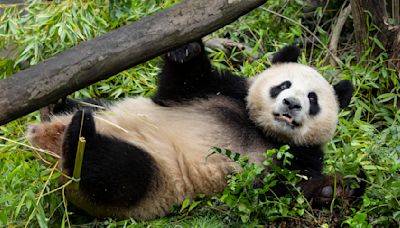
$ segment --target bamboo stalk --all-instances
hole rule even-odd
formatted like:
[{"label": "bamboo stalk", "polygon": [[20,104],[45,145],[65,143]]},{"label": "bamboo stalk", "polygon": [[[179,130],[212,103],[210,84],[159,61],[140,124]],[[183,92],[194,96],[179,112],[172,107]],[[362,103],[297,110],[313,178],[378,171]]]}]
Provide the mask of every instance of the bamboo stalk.
[{"label": "bamboo stalk", "polygon": [[71,188],[75,190],[78,190],[81,176],[81,171],[83,160],[84,153],[86,141],[84,137],[82,137],[82,133],[83,123],[85,115],[85,113],[86,112],[82,111],[81,123],[80,126],[79,137],[75,159],[73,174],[73,180]]},{"label": "bamboo stalk", "polygon": [[81,170],[82,166],[83,158],[85,147],[86,141],[84,137],[80,137],[78,143],[77,151],[75,159],[75,161],[73,173],[73,178],[74,182],[72,182],[72,189],[77,190],[79,189],[79,185],[81,176]]}]

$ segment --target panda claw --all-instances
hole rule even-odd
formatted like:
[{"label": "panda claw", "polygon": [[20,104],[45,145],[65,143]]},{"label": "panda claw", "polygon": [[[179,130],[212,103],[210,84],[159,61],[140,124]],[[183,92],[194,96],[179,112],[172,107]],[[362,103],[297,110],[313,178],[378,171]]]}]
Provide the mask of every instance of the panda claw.
[{"label": "panda claw", "polygon": [[170,61],[175,63],[182,64],[189,61],[197,56],[203,51],[202,44],[201,44],[197,42],[194,42],[187,44],[180,47],[166,54],[166,58]]},{"label": "panda claw", "polygon": [[333,191],[334,193],[332,186],[326,186],[322,189],[321,194],[323,197],[332,197],[333,195]]}]

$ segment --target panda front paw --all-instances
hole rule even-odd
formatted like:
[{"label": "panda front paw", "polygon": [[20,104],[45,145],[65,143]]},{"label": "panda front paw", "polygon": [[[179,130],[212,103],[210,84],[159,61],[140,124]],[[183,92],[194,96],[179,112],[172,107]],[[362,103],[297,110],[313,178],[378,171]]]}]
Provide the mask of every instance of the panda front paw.
[{"label": "panda front paw", "polygon": [[[330,176],[323,176],[304,181],[299,184],[306,198],[310,201],[313,208],[319,208],[326,207],[330,205],[334,199],[337,199],[346,206],[350,204],[359,198],[364,194],[365,190],[365,182],[360,179],[365,179],[365,174],[361,173],[361,178],[353,179],[347,178],[343,178],[338,174]],[[351,188],[350,181],[355,181],[360,186],[357,188]]]},{"label": "panda front paw", "polygon": [[202,52],[203,48],[201,43],[197,42],[194,42],[187,44],[180,47],[166,54],[166,58],[170,61],[176,63],[181,64],[189,61],[200,54]]}]

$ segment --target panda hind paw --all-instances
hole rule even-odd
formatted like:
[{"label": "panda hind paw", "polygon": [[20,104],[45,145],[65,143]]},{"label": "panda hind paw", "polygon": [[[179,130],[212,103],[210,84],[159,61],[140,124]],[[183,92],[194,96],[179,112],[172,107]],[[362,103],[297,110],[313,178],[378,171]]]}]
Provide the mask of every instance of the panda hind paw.
[{"label": "panda hind paw", "polygon": [[189,61],[200,54],[202,51],[202,45],[198,42],[194,42],[187,44],[167,53],[166,56],[169,61],[179,64],[185,63]]},{"label": "panda hind paw", "polygon": [[89,110],[77,110],[73,116],[69,126],[68,127],[67,133],[68,137],[73,137],[77,138],[77,136],[81,136],[86,138],[90,138],[94,137],[96,132],[95,127],[94,117],[92,112]]},{"label": "panda hind paw", "polygon": [[[51,120],[51,116],[61,113],[64,109],[66,113],[69,109],[70,109],[67,104],[67,99],[68,98],[64,97],[59,99],[54,103],[50,104],[40,109],[40,118],[42,122],[48,122]],[[61,111],[57,111],[60,110],[62,110]]]}]

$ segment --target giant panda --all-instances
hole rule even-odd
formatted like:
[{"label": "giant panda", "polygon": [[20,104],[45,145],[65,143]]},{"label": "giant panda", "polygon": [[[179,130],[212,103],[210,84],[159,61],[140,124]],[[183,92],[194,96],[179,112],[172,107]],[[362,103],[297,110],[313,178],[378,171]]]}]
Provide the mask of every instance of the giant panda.
[{"label": "giant panda", "polygon": [[[239,77],[229,72],[219,72],[213,68],[201,42],[192,42],[166,54],[161,72],[157,92],[150,98],[136,97],[105,104],[105,109],[94,110],[71,100],[69,104],[64,103],[56,110],[69,110],[54,112],[49,121],[31,125],[27,132],[27,137],[32,144],[60,155],[59,168],[68,176],[72,176],[79,134],[86,139],[79,189],[66,187],[66,195],[69,201],[95,217],[150,219],[168,214],[172,206],[183,202],[184,198],[192,198],[199,194],[209,196],[221,192],[225,188],[228,175],[239,171],[240,167],[229,159],[219,154],[209,156],[211,147],[225,148],[248,156],[251,162],[260,163],[264,160],[261,154],[267,150],[288,144],[294,157],[290,169],[299,170],[301,175],[308,177],[299,184],[308,199],[332,199],[332,177],[322,175],[324,145],[333,137],[338,119],[338,110],[348,105],[354,89],[349,81],[341,81],[333,87],[313,68],[297,63],[300,51],[296,46],[287,46],[274,55],[271,67],[252,78]],[[68,179],[62,178],[63,184]]]}]

